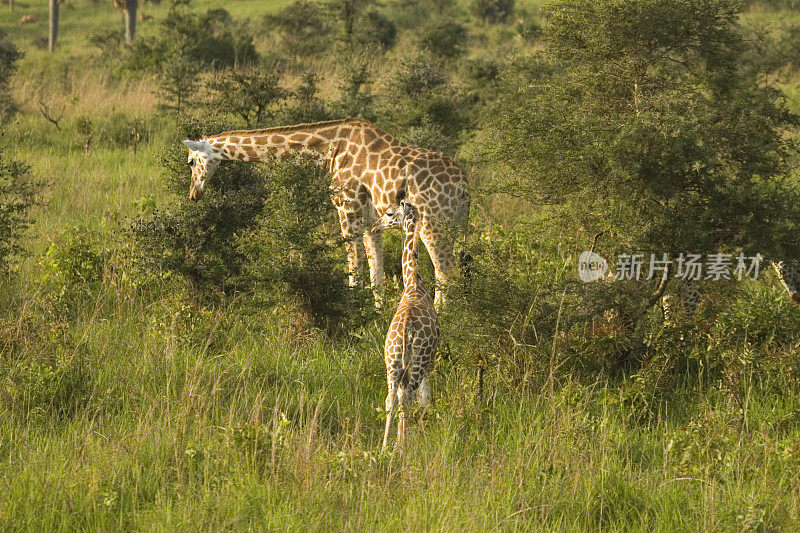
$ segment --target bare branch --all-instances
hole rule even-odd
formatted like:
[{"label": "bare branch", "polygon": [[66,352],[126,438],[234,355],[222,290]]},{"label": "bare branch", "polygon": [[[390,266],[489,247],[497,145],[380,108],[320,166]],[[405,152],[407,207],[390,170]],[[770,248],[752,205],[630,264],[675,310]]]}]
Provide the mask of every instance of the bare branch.
[{"label": "bare branch", "polygon": [[40,111],[44,118],[50,122],[55,125],[56,129],[60,132],[61,131],[59,122],[63,118],[64,110],[62,109],[60,114],[57,119],[53,117],[47,105],[41,100],[39,101]]}]

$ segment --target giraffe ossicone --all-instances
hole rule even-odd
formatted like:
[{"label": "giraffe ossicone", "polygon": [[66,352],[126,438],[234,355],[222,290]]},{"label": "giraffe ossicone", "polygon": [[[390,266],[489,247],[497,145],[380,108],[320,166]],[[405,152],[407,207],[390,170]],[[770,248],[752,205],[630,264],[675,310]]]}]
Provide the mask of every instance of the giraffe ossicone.
[{"label": "giraffe ossicone", "polygon": [[[458,230],[468,219],[470,197],[466,177],[462,169],[449,157],[441,153],[405,144],[365,120],[353,118],[256,130],[231,131],[205,137],[198,141],[188,140],[183,141],[189,150],[188,162],[192,173],[189,197],[193,200],[201,200],[208,180],[223,160],[264,162],[293,153],[311,153],[332,176],[331,196],[338,213],[341,231],[346,243],[351,285],[360,284],[364,256],[369,262],[370,280],[375,296],[376,304],[380,305],[384,276],[383,267],[382,228],[374,228],[374,222],[384,214],[390,206],[398,204],[397,191],[406,191],[408,202],[418,210],[420,221],[420,236],[432,259],[438,289],[445,287],[454,264],[453,249]],[[435,301],[438,307],[443,302],[442,291],[437,289]]]}]

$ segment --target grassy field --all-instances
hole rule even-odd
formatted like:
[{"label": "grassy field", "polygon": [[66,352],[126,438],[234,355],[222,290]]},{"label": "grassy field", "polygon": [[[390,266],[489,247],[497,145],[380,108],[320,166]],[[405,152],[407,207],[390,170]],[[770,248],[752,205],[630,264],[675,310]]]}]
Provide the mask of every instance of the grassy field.
[{"label": "grassy field", "polygon": [[[46,186],[24,244],[30,253],[13,276],[0,278],[0,518],[0,529],[8,531],[143,530],[310,530],[395,531],[407,529],[454,531],[797,531],[800,527],[800,400],[796,394],[774,393],[790,377],[757,375],[746,363],[742,387],[677,381],[666,396],[647,397],[643,416],[635,375],[580,371],[581,364],[558,352],[559,332],[537,344],[482,355],[502,360],[488,369],[479,387],[477,359],[446,337],[432,382],[437,404],[424,413],[416,413],[407,446],[398,453],[380,453],[386,389],[382,350],[391,310],[344,337],[331,336],[302,322],[291,305],[264,309],[232,301],[219,307],[194,304],[181,281],[167,275],[144,283],[121,269],[125,230],[131,217],[170,201],[160,157],[180,139],[173,117],[159,110],[153,76],[117,75],[105,68],[86,36],[122,21],[110,3],[75,0],[62,5],[59,50],[51,55],[33,45],[46,34],[47,5],[16,1],[13,13],[0,8],[0,22],[26,54],[12,84],[21,112],[2,128],[2,157],[27,163]],[[84,286],[63,280],[53,250],[62,250],[77,226],[86,226],[108,257],[96,283]],[[139,121],[141,143],[116,147],[97,134],[88,153],[76,124],[84,116],[112,130],[114,115]],[[521,204],[491,197],[477,200],[472,217],[493,221],[506,232]],[[772,277],[749,288],[776,308],[775,318],[798,319]],[[528,259],[533,266],[556,264],[559,275],[574,268],[569,250],[553,258],[556,245],[531,248]],[[287,2],[239,0],[225,4],[232,16],[258,18]],[[783,19],[788,13],[763,10],[747,15],[767,24]],[[799,358],[797,344],[762,348],[767,357],[778,352]],[[165,2],[139,8],[159,20],[170,8]],[[61,119],[59,129],[41,116],[40,101]],[[153,35],[157,28],[153,20],[139,25],[139,36]],[[194,0],[191,9],[201,11],[219,5],[211,0]],[[22,14],[38,15],[38,23],[17,27]],[[786,92],[797,95],[797,84],[789,79]],[[261,53],[271,41],[256,39]]]}]

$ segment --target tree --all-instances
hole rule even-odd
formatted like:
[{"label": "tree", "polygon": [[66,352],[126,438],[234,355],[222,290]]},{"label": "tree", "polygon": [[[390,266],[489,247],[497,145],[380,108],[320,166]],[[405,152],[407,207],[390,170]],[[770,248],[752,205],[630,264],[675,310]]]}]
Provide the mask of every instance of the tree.
[{"label": "tree", "polygon": [[58,0],[49,0],[49,32],[48,49],[51,53],[55,50],[57,42],[59,15],[59,9]]},{"label": "tree", "polygon": [[197,77],[199,68],[196,62],[182,49],[177,49],[164,60],[161,66],[158,83],[162,100],[162,108],[173,110],[179,115],[186,106],[186,99],[195,92],[198,82]]},{"label": "tree", "polygon": [[274,115],[272,108],[276,102],[288,96],[289,92],[279,86],[280,74],[268,70],[264,68],[250,67],[221,73],[208,79],[206,83],[206,89],[210,94],[209,107],[218,112],[223,110],[240,116],[246,123],[248,127],[263,126],[264,119]]},{"label": "tree", "polygon": [[295,0],[294,2],[284,7],[275,14],[266,16],[265,20],[270,28],[274,27],[279,29],[281,34],[281,44],[287,53],[297,56],[309,56],[319,53],[328,45],[331,29],[325,21],[324,14],[319,4],[303,0]]},{"label": "tree", "polygon": [[20,238],[30,224],[30,209],[34,206],[36,194],[42,188],[40,184],[31,179],[27,166],[18,162],[5,160],[0,152],[0,275],[5,275],[10,270],[14,258],[24,253],[24,249],[19,244]]},{"label": "tree", "polygon": [[349,46],[354,45],[354,37],[356,24],[365,8],[372,4],[374,0],[328,0],[327,5],[333,17],[342,24],[344,42]]},{"label": "tree", "polygon": [[18,68],[16,63],[23,55],[18,49],[13,41],[4,31],[0,30],[0,124],[16,112],[17,106],[10,92],[9,87],[10,80]]},{"label": "tree", "polygon": [[124,13],[125,36],[127,44],[131,44],[134,40],[136,27],[136,16],[138,5],[138,0],[113,0],[116,8]]},{"label": "tree", "polygon": [[515,0],[473,0],[469,6],[472,14],[480,19],[482,23],[498,23],[505,22],[509,16],[514,12]]},{"label": "tree", "polygon": [[798,118],[787,110],[782,93],[768,85],[761,85],[743,63],[749,47],[739,24],[739,2],[732,0],[561,0],[555,3],[546,29],[550,48],[544,59],[552,68],[529,67],[520,71],[514,85],[525,89],[506,96],[495,114],[495,155],[515,178],[514,189],[534,202],[549,204],[588,250],[595,236],[605,258],[620,253],[668,254],[729,252],[780,258],[797,257],[800,252],[800,190],[789,174],[794,147],[787,132],[798,124]]}]

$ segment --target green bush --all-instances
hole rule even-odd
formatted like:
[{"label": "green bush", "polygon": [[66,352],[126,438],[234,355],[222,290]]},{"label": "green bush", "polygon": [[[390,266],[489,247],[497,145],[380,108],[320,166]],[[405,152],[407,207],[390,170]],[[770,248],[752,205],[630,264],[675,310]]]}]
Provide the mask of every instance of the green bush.
[{"label": "green bush", "polygon": [[381,12],[376,10],[370,10],[362,17],[357,26],[356,38],[358,43],[365,47],[376,46],[383,50],[390,49],[395,44],[397,33],[396,24]]},{"label": "green bush", "polygon": [[178,115],[189,107],[195,106],[199,103],[189,98],[195,94],[198,84],[199,67],[196,61],[183,49],[176,49],[160,63],[158,79],[160,105],[163,109],[172,110]]},{"label": "green bush", "polygon": [[710,336],[713,342],[727,346],[740,346],[747,343],[753,346],[763,348],[770,345],[789,346],[796,345],[800,339],[800,307],[795,305],[787,298],[784,290],[777,288],[770,290],[755,286],[748,286],[733,303],[730,307],[717,318]]},{"label": "green bush", "polygon": [[92,34],[89,38],[89,43],[100,50],[102,60],[107,61],[119,56],[124,40],[124,32],[119,29],[104,29]]},{"label": "green bush", "polygon": [[[253,36],[244,25],[233,20],[228,12],[222,8],[210,9],[204,14],[191,13],[186,8],[188,1],[175,0],[170,8],[168,16],[160,23],[161,27],[157,37],[147,38],[137,38],[131,46],[125,64],[131,69],[145,71],[161,71],[165,62],[176,62],[175,58],[181,58],[198,70],[202,67],[228,67],[253,61],[258,58],[253,42]],[[107,46],[104,40],[101,46]]]},{"label": "green bush", "polygon": [[284,7],[274,14],[265,16],[265,23],[269,29],[277,28],[280,33],[281,43],[284,52],[291,56],[312,56],[318,54],[330,46],[332,29],[325,19],[325,15],[319,4],[305,0],[295,0],[294,2]]},{"label": "green bush", "polygon": [[243,276],[258,283],[259,293],[271,305],[278,305],[288,296],[298,304],[302,312],[317,326],[332,332],[359,326],[365,321],[370,307],[367,303],[364,291],[350,289],[347,284],[348,275],[345,269],[344,242],[330,233],[335,214],[330,197],[330,175],[315,162],[301,159],[270,165],[267,172],[271,190],[256,226],[238,237],[239,246],[247,258]]},{"label": "green bush", "polygon": [[251,67],[221,72],[208,79],[205,84],[205,88],[209,95],[206,106],[216,113],[228,112],[241,118],[249,128],[263,126],[265,120],[273,118],[276,113],[277,103],[287,97],[290,93],[279,85],[281,77],[280,73],[268,70],[262,67]]},{"label": "green bush", "polygon": [[389,74],[383,85],[378,98],[379,104],[378,108],[379,123],[389,131],[395,132],[403,141],[423,147],[450,153],[454,153],[462,141],[461,135],[469,127],[471,109],[469,103],[457,89],[447,82],[447,73],[441,62],[426,52],[402,60]]},{"label": "green bush", "polygon": [[365,63],[349,66],[345,71],[343,77],[338,86],[339,94],[339,99],[331,103],[332,115],[340,117],[360,117],[374,122],[376,116],[375,103],[375,98],[370,89],[369,84],[371,80],[369,66]]},{"label": "green bush", "polygon": [[[167,179],[167,188],[177,196],[173,202],[134,222],[130,230],[135,243],[137,262],[143,270],[176,274],[186,280],[196,299],[210,300],[234,293],[252,290],[252,284],[242,286],[240,276],[245,258],[236,248],[235,238],[238,233],[254,227],[268,194],[268,185],[263,166],[239,162],[224,163],[211,179],[203,200],[197,203],[188,201],[188,179],[190,172],[186,162],[186,149],[181,143],[177,142],[168,147],[162,160]],[[191,119],[180,126],[183,138],[194,139],[233,128],[217,120],[201,123]]]},{"label": "green bush", "polygon": [[501,23],[506,21],[509,16],[514,12],[515,0],[472,0],[469,6],[470,12],[483,23]]},{"label": "green bush", "polygon": [[[207,304],[219,303],[238,293],[243,304],[278,306],[290,302],[317,326],[333,329],[360,324],[365,301],[362,292],[348,289],[343,243],[331,229],[335,227],[329,186],[331,177],[315,163],[301,161],[267,164],[256,164],[233,161],[223,163],[212,178],[203,199],[198,202],[188,201],[186,150],[177,142],[167,150],[164,162],[169,188],[179,195],[179,199],[134,222],[130,230],[135,243],[136,262],[143,272],[173,275],[185,281],[194,299]],[[219,122],[188,121],[181,128],[186,138],[195,138],[230,129]]]},{"label": "green bush", "polygon": [[421,33],[421,47],[430,52],[436,56],[448,58],[458,56],[465,52],[463,48],[466,43],[468,35],[467,29],[464,25],[454,21],[446,19],[440,19],[435,21],[423,29]]},{"label": "green bush", "polygon": [[4,372],[8,395],[12,401],[7,407],[21,420],[27,420],[40,413],[60,417],[69,417],[74,416],[89,403],[92,387],[92,376],[79,353],[65,353],[61,353],[51,358],[41,357],[26,358],[20,361]]},{"label": "green bush", "polygon": [[16,62],[24,55],[18,49],[12,39],[2,30],[0,30],[0,124],[6,120],[16,112],[17,107],[9,92],[9,83],[17,68]]},{"label": "green bush", "polygon": [[292,91],[287,105],[283,107],[278,116],[277,123],[282,124],[287,124],[308,123],[326,120],[333,118],[324,100],[318,96],[317,75],[312,72],[308,72],[302,76],[300,85]]},{"label": "green bush", "polygon": [[67,230],[49,244],[39,262],[42,273],[41,281],[53,306],[53,310],[62,315],[71,315],[89,297],[97,293],[103,280],[110,251],[101,244],[99,232],[84,227],[75,227]]},{"label": "green bush", "polygon": [[30,209],[34,206],[37,193],[42,186],[31,178],[28,167],[18,162],[5,160],[0,151],[0,275],[6,275],[12,267],[16,259],[25,252],[20,243],[20,239],[30,224]]}]

